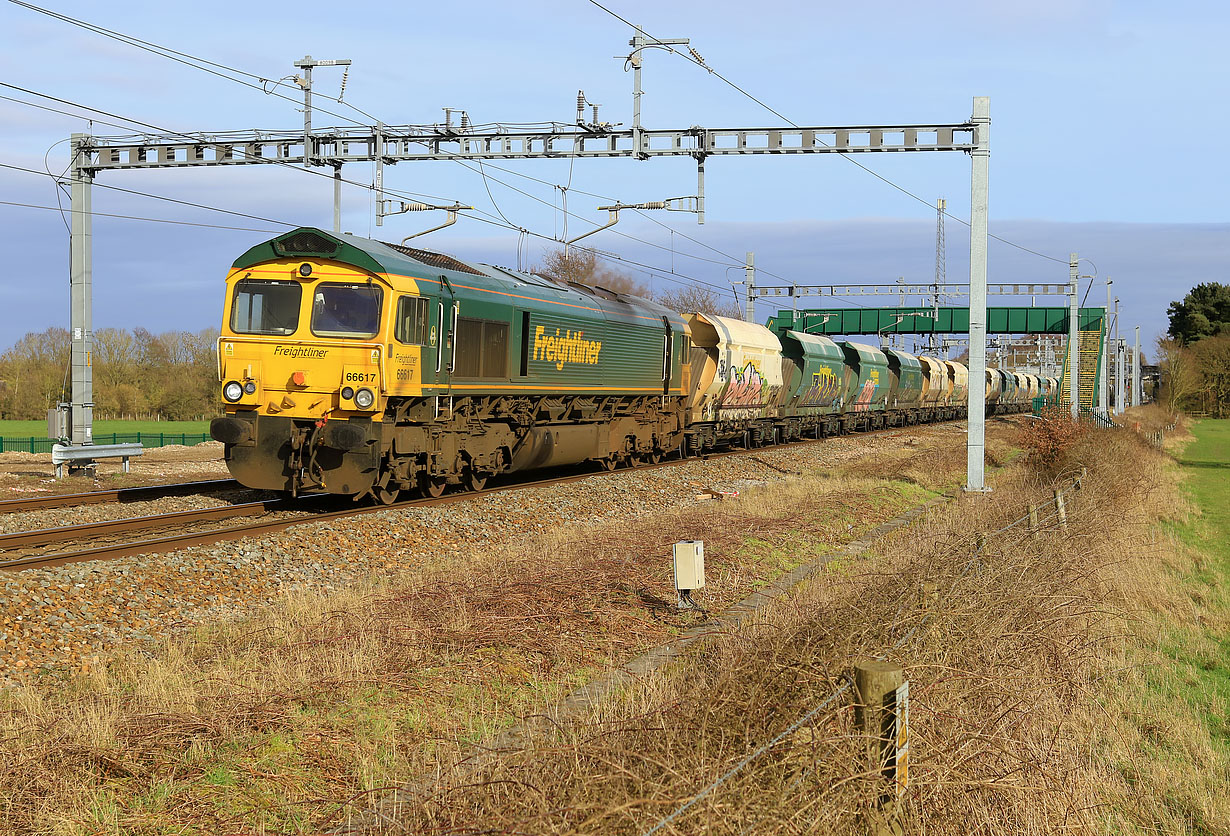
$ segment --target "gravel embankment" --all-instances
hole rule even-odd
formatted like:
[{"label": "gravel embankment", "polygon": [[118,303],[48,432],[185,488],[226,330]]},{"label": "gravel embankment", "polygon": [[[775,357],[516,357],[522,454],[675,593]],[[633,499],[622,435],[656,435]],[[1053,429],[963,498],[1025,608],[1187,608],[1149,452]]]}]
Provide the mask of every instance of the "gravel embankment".
[{"label": "gravel embankment", "polygon": [[[565,484],[489,494],[445,506],[390,510],[327,523],[309,523],[279,534],[162,554],[0,575],[0,683],[11,684],[59,674],[69,669],[87,670],[109,651],[125,646],[147,646],[178,631],[215,620],[242,618],[295,589],[336,590],[358,579],[422,560],[426,556],[461,555],[520,534],[564,525],[634,517],[697,502],[700,489],[738,490],[788,478],[795,472],[835,466],[877,449],[906,445],[907,438],[895,434],[866,438],[855,436],[789,449],[768,450],[648,471],[626,470]],[[963,424],[912,430],[910,434],[963,432]],[[154,505],[170,510],[169,504],[198,498],[163,499]]]}]

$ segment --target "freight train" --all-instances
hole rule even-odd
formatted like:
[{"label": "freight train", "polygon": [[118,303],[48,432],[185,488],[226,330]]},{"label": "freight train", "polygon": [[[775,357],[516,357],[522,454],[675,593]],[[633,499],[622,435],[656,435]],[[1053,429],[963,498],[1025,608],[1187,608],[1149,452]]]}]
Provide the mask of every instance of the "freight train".
[{"label": "freight train", "polygon": [[[728,446],[752,447],[854,431],[964,417],[970,376],[963,364],[700,313],[678,313],[646,299],[497,266],[462,262],[448,255],[303,227],[252,247],[235,261],[228,275],[224,316],[218,350],[223,415],[211,421],[211,437],[223,443],[229,472],[245,486],[290,492],[321,491],[391,503],[408,490],[436,496],[455,484],[479,491],[493,475],[590,461],[608,470]],[[985,376],[988,413],[1028,409],[1029,399],[1057,388],[1056,380],[992,369]]]}]

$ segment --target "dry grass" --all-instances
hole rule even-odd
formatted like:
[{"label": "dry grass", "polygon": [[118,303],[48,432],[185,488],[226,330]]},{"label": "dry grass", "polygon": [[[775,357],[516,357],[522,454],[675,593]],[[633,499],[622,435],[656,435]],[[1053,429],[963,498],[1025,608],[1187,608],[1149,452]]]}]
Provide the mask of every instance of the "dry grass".
[{"label": "dry grass", "polygon": [[[255,622],[196,635],[149,658],[126,657],[62,690],[19,690],[0,695],[0,829],[19,834],[316,833],[348,818],[385,832],[641,833],[833,694],[855,658],[886,653],[905,666],[912,690],[912,788],[900,811],[907,833],[1184,832],[1226,833],[1225,770],[1197,721],[1170,705],[1139,706],[1137,685],[1158,660],[1150,630],[1197,615],[1173,577],[1187,560],[1155,533],[1156,520],[1183,514],[1165,458],[1130,432],[1096,433],[1062,467],[1091,470],[1084,489],[1070,498],[1070,532],[1032,539],[1018,527],[990,538],[976,555],[976,535],[998,530],[1051,487],[1017,464],[998,475],[988,497],[962,497],[889,538],[864,560],[832,562],[824,574],[744,626],[716,636],[686,660],[644,679],[580,719],[557,715],[554,725],[529,724],[521,745],[487,753],[482,744],[630,657],[699,623],[699,616],[675,612],[663,554],[675,539],[704,538],[709,566],[705,604],[715,613],[794,565],[815,560],[938,488],[959,484],[965,465],[963,438],[858,460],[843,475],[811,474],[739,498],[617,525],[566,529],[472,555],[464,568],[434,564],[328,598],[300,595]],[[848,698],[843,696],[741,770],[663,831],[731,833],[863,832],[882,785],[862,768]],[[1012,427],[992,424],[989,450],[1000,462],[1014,459]],[[1172,738],[1183,753],[1171,763],[1149,756],[1149,736]]]},{"label": "dry grass", "polygon": [[[331,597],[300,595],[270,609],[261,620],[205,632],[164,648],[153,658],[126,655],[63,688],[13,690],[0,695],[0,823],[13,833],[199,833],[316,832],[381,792],[494,734],[536,706],[553,701],[598,673],[696,623],[698,615],[677,613],[666,560],[670,543],[688,536],[705,540],[710,566],[706,603],[723,608],[796,564],[806,562],[918,501],[922,490],[871,478],[826,477],[781,484],[761,494],[612,525],[564,529],[472,554],[464,566],[429,565]],[[817,502],[830,509],[823,517],[809,512]]]},{"label": "dry grass", "polygon": [[[1183,617],[1182,595],[1159,563],[1181,559],[1151,537],[1158,518],[1183,514],[1166,461],[1129,432],[1096,433],[1072,452],[1070,466],[1090,468],[1083,490],[1068,496],[1069,532],[1047,531],[1035,540],[1021,526],[989,536],[981,553],[975,544],[978,532],[996,532],[1029,505],[1049,496],[1049,487],[1019,470],[1000,479],[991,498],[962,498],[888,541],[879,556],[865,564],[840,566],[746,628],[717,636],[695,657],[643,682],[581,721],[562,721],[525,745],[461,762],[441,760],[437,780],[381,809],[381,819],[364,823],[377,832],[641,833],[711,788],[750,753],[778,737],[779,743],[733,774],[668,826],[671,833],[837,833],[865,831],[883,784],[863,768],[847,698],[825,705],[855,658],[882,653],[901,662],[911,682],[912,786],[899,811],[899,827],[915,833],[1226,832],[1230,806],[1207,736],[1190,714],[1140,720],[1131,677],[1149,649],[1140,640],[1158,616]],[[1176,763],[1157,762],[1141,746],[1141,735],[1175,735],[1188,752]],[[817,714],[796,731],[791,726],[811,711]]]}]

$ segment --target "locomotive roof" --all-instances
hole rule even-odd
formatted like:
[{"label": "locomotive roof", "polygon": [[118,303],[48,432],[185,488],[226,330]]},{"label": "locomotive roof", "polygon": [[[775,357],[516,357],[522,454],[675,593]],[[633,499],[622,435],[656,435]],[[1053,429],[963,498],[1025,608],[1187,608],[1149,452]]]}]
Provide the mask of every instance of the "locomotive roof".
[{"label": "locomotive roof", "polygon": [[453,274],[449,281],[481,279],[476,284],[497,288],[510,282],[583,298],[595,307],[616,314],[630,312],[627,307],[640,308],[642,312],[679,319],[679,315],[654,301],[605,289],[490,265],[464,262],[446,254],[358,237],[348,233],[338,236],[317,228],[304,227],[290,231],[250,248],[233,263],[232,269],[242,269],[264,262],[283,258],[308,257],[324,258],[354,265],[373,273],[435,279],[442,273]]}]

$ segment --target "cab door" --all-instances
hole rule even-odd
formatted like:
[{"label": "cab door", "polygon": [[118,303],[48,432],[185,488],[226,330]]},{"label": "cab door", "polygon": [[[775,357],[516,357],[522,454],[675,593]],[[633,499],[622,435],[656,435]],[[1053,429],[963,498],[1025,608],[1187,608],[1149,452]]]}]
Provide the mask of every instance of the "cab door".
[{"label": "cab door", "polygon": [[662,319],[664,325],[663,342],[663,395],[669,395],[672,377],[674,337],[670,322],[664,315]]},{"label": "cab door", "polygon": [[440,295],[431,308],[429,313],[431,320],[428,349],[430,364],[425,368],[430,369],[434,368],[436,388],[444,390],[443,394],[448,394],[451,390],[451,379],[456,359],[456,341],[457,323],[460,312],[458,302],[446,276],[441,274]]}]

